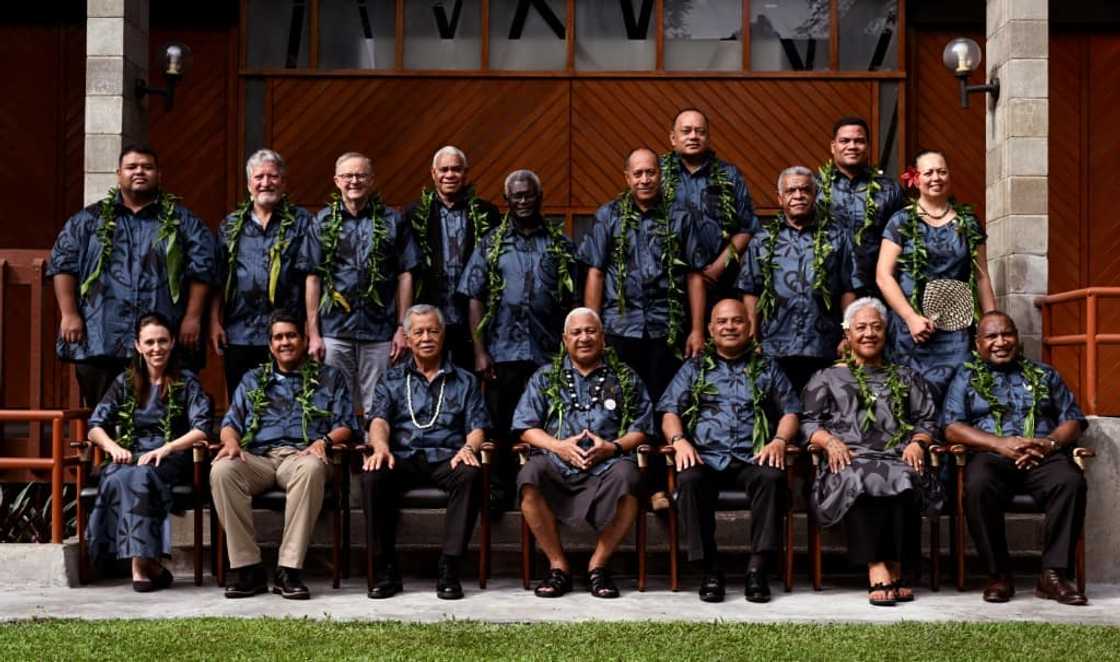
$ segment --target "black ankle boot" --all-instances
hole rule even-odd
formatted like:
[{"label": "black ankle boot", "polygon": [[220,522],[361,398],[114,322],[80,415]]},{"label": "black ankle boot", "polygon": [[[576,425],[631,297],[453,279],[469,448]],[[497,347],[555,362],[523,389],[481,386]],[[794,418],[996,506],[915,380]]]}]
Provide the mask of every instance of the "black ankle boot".
[{"label": "black ankle boot", "polygon": [[436,596],[441,599],[453,600],[462,598],[464,594],[459,578],[459,558],[446,555],[441,555],[439,563]]}]

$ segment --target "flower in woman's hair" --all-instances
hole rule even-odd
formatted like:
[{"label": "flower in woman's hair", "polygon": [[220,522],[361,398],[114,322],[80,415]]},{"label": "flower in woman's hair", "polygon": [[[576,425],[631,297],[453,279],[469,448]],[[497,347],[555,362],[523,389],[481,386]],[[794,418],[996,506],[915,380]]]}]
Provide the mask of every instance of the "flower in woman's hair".
[{"label": "flower in woman's hair", "polygon": [[850,328],[850,324],[849,322],[845,320],[846,321],[842,321],[841,326],[842,329],[846,331],[851,329]]},{"label": "flower in woman's hair", "polygon": [[918,185],[919,172],[915,166],[908,166],[900,176],[899,178],[905,188],[912,189],[916,189]]}]

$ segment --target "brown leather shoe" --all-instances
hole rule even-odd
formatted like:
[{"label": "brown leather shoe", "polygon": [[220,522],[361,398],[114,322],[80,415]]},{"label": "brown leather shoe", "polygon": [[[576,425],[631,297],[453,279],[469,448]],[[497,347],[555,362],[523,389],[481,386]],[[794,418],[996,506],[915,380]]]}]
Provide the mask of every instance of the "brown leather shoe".
[{"label": "brown leather shoe", "polygon": [[1039,578],[1035,593],[1038,598],[1055,600],[1061,604],[1077,606],[1083,606],[1088,604],[1087,596],[1079,592],[1075,586],[1053,569],[1044,569]]},{"label": "brown leather shoe", "polygon": [[990,577],[983,592],[983,600],[992,603],[1001,603],[1008,602],[1013,596],[1015,591],[1013,581],[1008,575]]}]

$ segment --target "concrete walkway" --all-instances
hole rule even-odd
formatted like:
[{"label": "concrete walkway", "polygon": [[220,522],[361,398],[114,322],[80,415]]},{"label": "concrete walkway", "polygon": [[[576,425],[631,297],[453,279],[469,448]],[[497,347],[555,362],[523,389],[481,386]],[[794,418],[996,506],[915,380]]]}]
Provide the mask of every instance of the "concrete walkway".
[{"label": "concrete walkway", "polygon": [[1016,598],[1007,604],[988,604],[981,601],[979,590],[961,593],[950,587],[936,594],[919,588],[915,602],[891,608],[870,607],[865,593],[852,584],[814,593],[808,585],[798,585],[790,595],[778,591],[769,605],[750,604],[744,600],[738,583],[729,586],[729,598],[721,604],[700,603],[692,585],[676,594],[664,589],[664,578],[650,577],[651,590],[638,594],[632,581],[622,578],[623,597],[614,601],[591,598],[577,578],[577,591],[557,600],[540,599],[521,589],[519,581],[503,578],[492,580],[486,592],[466,583],[467,596],[462,601],[441,601],[434,596],[434,579],[406,580],[406,591],[390,600],[373,601],[366,598],[364,580],[350,579],[337,591],[326,582],[311,582],[312,600],[291,601],[269,594],[241,600],[226,600],[208,577],[207,585],[176,584],[172,589],[152,594],[135,594],[128,583],[115,581],[77,588],[11,590],[0,596],[0,619],[61,618],[97,619],[114,618],[283,617],[343,620],[390,620],[430,622],[450,619],[515,622],[614,620],[789,622],[834,621],[880,623],[904,621],[1028,621],[1120,625],[1120,585],[1090,585],[1090,606],[1068,607],[1033,597],[1033,584],[1023,579]]}]

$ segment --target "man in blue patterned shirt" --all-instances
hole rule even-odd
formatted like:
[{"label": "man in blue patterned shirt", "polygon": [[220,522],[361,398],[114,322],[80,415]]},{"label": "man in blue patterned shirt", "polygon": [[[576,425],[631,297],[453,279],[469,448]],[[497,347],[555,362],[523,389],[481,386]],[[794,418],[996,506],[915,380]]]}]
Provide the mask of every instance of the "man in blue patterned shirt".
[{"label": "man in blue patterned shirt", "polygon": [[271,313],[268,326],[271,360],[245,374],[232,399],[221,428],[222,449],[215,455],[210,477],[215,509],[227,535],[230,568],[238,570],[237,581],[226,586],[226,598],[249,597],[268,590],[252,517],[251,498],[277,486],[287,492],[284,533],[280,545],[273,591],[289,599],[308,599],[311,595],[302,580],[301,570],[309,542],[323,502],[325,484],[330,472],[327,455],[332,445],[347,442],[357,425],[345,375],[331,367],[309,359],[303,323],[289,311],[279,310]]},{"label": "man in blue patterned shirt", "polygon": [[976,340],[977,357],[960,368],[948,387],[942,415],[945,438],[951,443],[966,445],[972,452],[965,466],[965,507],[970,533],[990,576],[982,598],[989,602],[1006,602],[1015,594],[1003,517],[1009,500],[1016,493],[1028,492],[1045,511],[1046,529],[1041,572],[1035,595],[1069,605],[1086,605],[1087,599],[1068,578],[1073,566],[1075,547],[1084,523],[1087,487],[1083,474],[1072,460],[1068,447],[1076,442],[1088,423],[1059,374],[1052,367],[1023,358],[1017,328],[1009,315],[990,310],[979,321]]},{"label": "man in blue patterned shirt", "polygon": [[211,303],[210,338],[214,351],[222,357],[228,394],[231,398],[243,375],[269,358],[267,320],[273,309],[302,311],[304,276],[297,268],[297,259],[310,217],[307,211],[287,201],[286,163],[277,152],[262,148],[249,157],[246,164],[249,200],[224,219],[217,233],[217,283]]},{"label": "man in blue patterned shirt", "polygon": [[178,348],[195,353],[186,363],[196,368],[201,362],[200,328],[207,292],[214,273],[214,240],[206,226],[174,197],[160,189],[161,174],[156,153],[148,146],[128,145],[119,154],[116,186],[104,200],[90,205],[68,219],[51,252],[46,275],[51,278],[61,315],[57,352],[60,359],[73,362],[84,406],[96,406],[116,376],[124,370],[135,339],[135,325],[140,316],[152,310],[165,316],[178,331]]},{"label": "man in blue patterned shirt", "polygon": [[387,207],[373,189],[372,162],[364,155],[350,151],[336,159],[334,181],[338,191],[332,202],[320,211],[306,233],[298,267],[306,274],[306,311],[310,354],[343,371],[348,378],[355,401],[365,413],[372,409],[373,393],[380,374],[404,353],[406,345],[400,319],[413,300],[412,270],[418,265],[417,249],[410,227],[397,211]]},{"label": "man in blue patterned shirt", "polygon": [[736,166],[717,158],[710,146],[710,124],[705,114],[693,107],[679,111],[669,134],[673,151],[661,159],[661,185],[674,209],[688,213],[700,240],[711,257],[701,273],[709,290],[708,301],[713,302],[735,295],[734,284],[740,269],[740,258],[758,227],[748,186]]},{"label": "man in blue patterned shirt", "polygon": [[607,566],[611,555],[633,524],[638,513],[637,493],[640,475],[632,453],[653,432],[652,408],[648,393],[634,371],[619,360],[612,350],[606,350],[599,316],[590,308],[577,308],[569,313],[564,323],[564,354],[534,374],[517,406],[512,423],[513,431],[536,450],[517,476],[522,513],[550,564],[549,576],[534,590],[539,597],[558,597],[571,590],[571,569],[558,537],[557,520],[572,526],[591,524],[600,534],[588,567],[592,595],[609,599],[620,595]]},{"label": "man in blue patterned shirt", "polygon": [[439,306],[446,322],[445,343],[448,352],[456,365],[473,371],[475,359],[466,303],[457,294],[456,289],[476,244],[489,229],[497,226],[501,219],[498,209],[491,203],[478,197],[470,182],[467,156],[459,148],[449,145],[438,150],[433,157],[431,173],[433,186],[422,191],[419,199],[407,208],[404,214],[410,223],[417,246],[420,262],[415,277],[417,288],[416,302]]},{"label": "man in blue patterned shirt", "polygon": [[736,287],[741,291],[751,319],[751,327],[767,355],[775,358],[799,394],[814,372],[833,363],[841,336],[840,320],[843,310],[855,299],[854,292],[860,285],[846,229],[817,216],[815,200],[816,189],[812,171],[802,166],[793,166],[783,171],[778,177],[778,197],[783,211],[777,218],[764,224],[759,233],[752,237]]},{"label": "man in blue patterned shirt", "polygon": [[[726,591],[715,539],[715,507],[721,486],[746,490],[751,512],[751,553],[746,578],[746,598],[753,602],[769,602],[768,565],[781,544],[781,517],[785,507],[785,452],[787,443],[796,442],[801,402],[788,380],[774,360],[761,356],[750,341],[750,325],[745,305],[737,299],[725,299],[714,306],[709,325],[713,348],[684,364],[658,403],[657,411],[663,414],[662,431],[674,449],[678,481],[677,505],[687,536],[689,561],[699,564],[704,576],[699,591],[701,601],[721,602]],[[769,422],[773,419],[778,421],[772,435]]]},{"label": "man in blue patterned shirt", "polygon": [[363,465],[362,486],[368,546],[380,547],[376,572],[378,579],[367,595],[373,599],[388,598],[403,590],[396,548],[396,534],[400,496],[411,487],[433,485],[448,493],[443,546],[438,568],[437,598],[458,599],[463,597],[458,569],[479,512],[478,489],[481,478],[480,451],[490,421],[476,376],[455,365],[444,354],[445,324],[439,308],[421,303],[405,311],[403,327],[412,357],[387,371],[376,387],[373,408],[367,412],[370,452]]},{"label": "man in blue patterned shirt", "polygon": [[[830,146],[832,160],[821,169],[829,177],[826,182],[817,174],[817,202],[822,203],[825,197],[829,198],[831,220],[847,230],[856,261],[856,272],[863,286],[861,296],[878,296],[874,280],[883,230],[891,216],[903,206],[904,198],[901,188],[894,179],[886,176],[869,162],[869,130],[866,121],[859,117],[843,117],[835,122]],[[872,211],[868,213],[868,201],[872,202]]]}]

